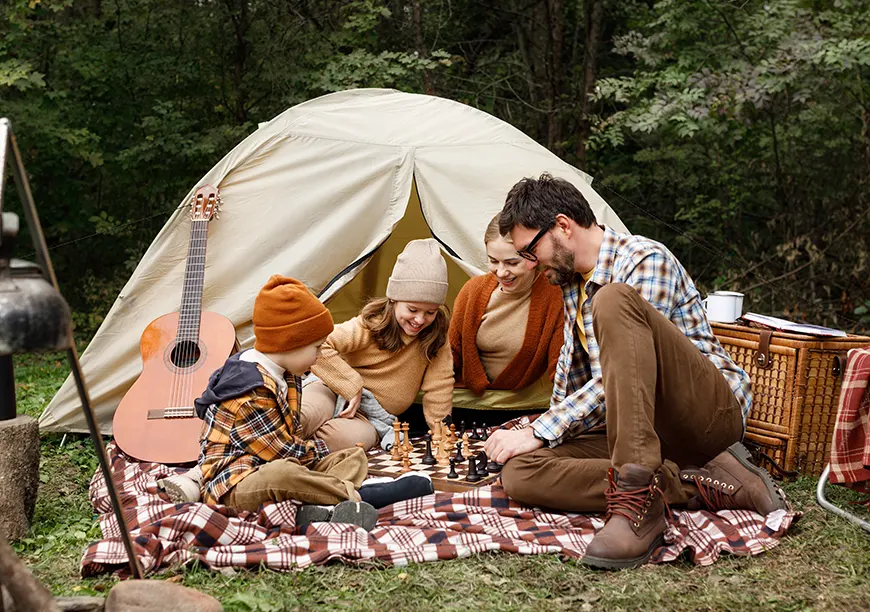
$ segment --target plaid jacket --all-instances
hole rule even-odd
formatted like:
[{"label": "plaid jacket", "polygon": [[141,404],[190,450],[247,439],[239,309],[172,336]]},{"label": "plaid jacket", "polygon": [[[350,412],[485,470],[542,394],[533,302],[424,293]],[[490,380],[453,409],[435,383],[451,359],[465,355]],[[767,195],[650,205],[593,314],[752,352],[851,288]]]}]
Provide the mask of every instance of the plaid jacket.
[{"label": "plaid jacket", "polygon": [[[576,435],[604,422],[606,409],[598,345],[593,333],[591,299],[597,290],[609,283],[624,283],[633,287],[662,314],[674,323],[723,374],[741,406],[745,426],[752,402],[749,376],[732,361],[713,334],[702,306],[700,296],[687,272],[664,245],[644,237],[617,233],[605,227],[605,234],[593,275],[586,284],[587,300],[580,305],[580,275],[575,276],[575,281],[563,287],[563,299],[565,307],[564,342],[557,366],[550,409],[535,421],[532,426],[538,436],[554,447],[565,440],[569,432]],[[582,322],[588,343],[588,355],[579,345],[575,351],[576,334],[575,329],[578,316],[582,316]]]},{"label": "plaid jacket", "polygon": [[263,385],[243,395],[209,407],[206,411],[201,434],[201,448],[200,463],[203,474],[203,503],[215,504],[240,481],[260,466],[275,459],[294,458],[304,465],[316,463],[330,452],[321,439],[304,440],[299,437],[300,431],[301,380],[288,372],[284,375],[289,387],[285,398],[278,391],[277,384],[260,364],[256,366],[263,378]]}]

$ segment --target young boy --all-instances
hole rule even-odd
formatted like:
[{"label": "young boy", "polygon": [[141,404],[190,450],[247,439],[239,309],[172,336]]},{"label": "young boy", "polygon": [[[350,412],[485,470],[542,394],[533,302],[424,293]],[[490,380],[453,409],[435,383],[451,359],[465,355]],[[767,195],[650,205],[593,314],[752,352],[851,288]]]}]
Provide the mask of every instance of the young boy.
[{"label": "young boy", "polygon": [[[434,492],[431,480],[424,475],[410,473],[396,480],[363,482],[367,474],[367,457],[359,447],[332,453],[321,439],[303,439],[300,421],[301,377],[318,358],[321,345],[333,329],[332,316],[301,282],[274,274],[260,291],[255,301],[253,316],[255,347],[230,357],[222,368],[212,374],[207,389],[195,403],[197,415],[203,419],[200,460],[202,501],[211,504],[223,504],[242,510],[255,511],[264,503],[292,500],[304,503],[297,515],[297,527],[316,521],[352,523],[370,530],[377,520],[377,507]],[[197,501],[184,491],[183,480],[177,478],[164,481],[165,488],[176,501]]]}]

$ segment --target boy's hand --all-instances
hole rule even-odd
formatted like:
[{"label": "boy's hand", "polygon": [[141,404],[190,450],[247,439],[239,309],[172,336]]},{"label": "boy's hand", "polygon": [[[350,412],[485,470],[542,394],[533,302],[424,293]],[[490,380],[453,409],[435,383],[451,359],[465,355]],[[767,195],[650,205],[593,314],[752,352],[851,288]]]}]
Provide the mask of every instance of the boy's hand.
[{"label": "boy's hand", "polygon": [[361,401],[362,390],[360,390],[353,398],[349,399],[347,405],[344,410],[340,412],[338,416],[341,418],[354,418],[355,415],[360,405]]}]

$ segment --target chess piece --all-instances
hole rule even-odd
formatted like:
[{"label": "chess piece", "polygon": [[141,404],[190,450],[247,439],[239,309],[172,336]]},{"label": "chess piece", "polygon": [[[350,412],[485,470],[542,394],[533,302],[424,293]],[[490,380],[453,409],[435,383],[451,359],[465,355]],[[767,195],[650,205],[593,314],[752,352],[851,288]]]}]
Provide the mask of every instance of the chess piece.
[{"label": "chess piece", "polygon": [[450,439],[451,443],[455,444],[458,440],[459,439],[456,433],[456,429],[455,425],[451,423],[450,428],[449,426],[450,435]]},{"label": "chess piece", "polygon": [[469,456],[471,456],[471,450],[469,436],[468,432],[464,432],[462,436],[462,450]]},{"label": "chess piece", "polygon": [[391,459],[396,461],[400,460],[401,456],[400,439],[400,431],[401,423],[397,420],[393,422],[394,438],[394,442],[392,446],[391,453]]},{"label": "chess piece", "polygon": [[494,460],[490,460],[486,466],[486,470],[489,474],[493,474],[498,473],[502,470],[503,464],[495,462]]},{"label": "chess piece", "polygon": [[439,459],[436,455],[438,465],[439,464],[444,466],[448,465],[452,448],[449,438],[449,429],[444,437],[441,441],[441,455]]},{"label": "chess piece", "polygon": [[435,458],[432,452],[432,443],[431,432],[425,436],[425,453],[420,462],[426,465],[434,465],[437,463]]},{"label": "chess piece", "polygon": [[411,467],[410,458],[407,453],[403,453],[402,458],[402,467],[399,473],[406,473],[411,471]]},{"label": "chess piece", "polygon": [[459,477],[458,474],[455,469],[455,460],[451,458],[449,461],[450,469],[447,475],[448,480],[449,479],[456,479]]},{"label": "chess piece", "polygon": [[479,440],[478,430],[477,423],[472,421],[472,425],[470,438],[475,440]]},{"label": "chess piece", "polygon": [[433,445],[435,449],[435,453],[434,456],[437,463],[441,459],[442,453],[441,437],[440,430],[436,428],[433,438]]},{"label": "chess piece", "polygon": [[465,434],[466,430],[466,427],[465,422],[463,419],[460,423],[460,437],[461,437]]},{"label": "chess piece", "polygon": [[402,424],[402,431],[404,436],[404,440],[403,449],[409,453],[413,450],[413,446],[410,441],[409,430],[409,423],[406,422]]},{"label": "chess piece", "polygon": [[483,476],[485,476],[487,473],[486,467],[488,462],[487,456],[485,452],[481,452],[476,458],[477,464],[477,472]]},{"label": "chess piece", "polygon": [[481,433],[479,438],[482,442],[488,440],[488,428],[486,424],[482,423],[481,429]]},{"label": "chess piece", "polygon": [[457,462],[461,462],[465,460],[463,453],[464,443],[461,441],[456,444],[456,453],[454,458]]},{"label": "chess piece", "polygon": [[482,476],[478,473],[477,468],[477,464],[474,457],[468,457],[468,471],[466,477],[466,481],[471,482],[476,482],[481,480]]}]

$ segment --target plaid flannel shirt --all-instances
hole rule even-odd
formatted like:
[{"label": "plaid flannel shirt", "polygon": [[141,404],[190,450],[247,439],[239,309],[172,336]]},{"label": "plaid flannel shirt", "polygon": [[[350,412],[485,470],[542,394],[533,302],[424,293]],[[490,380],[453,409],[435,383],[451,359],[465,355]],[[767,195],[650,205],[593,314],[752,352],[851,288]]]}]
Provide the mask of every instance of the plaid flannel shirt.
[{"label": "plaid flannel shirt", "polygon": [[[578,273],[574,281],[563,287],[563,297],[565,309],[564,342],[557,365],[550,409],[532,424],[536,435],[552,446],[560,444],[569,434],[576,435],[605,422],[606,409],[598,345],[593,333],[591,299],[597,290],[609,283],[624,283],[631,286],[660,312],[677,326],[720,371],[728,382],[742,409],[744,428],[752,403],[750,380],[747,374],[731,360],[714,335],[703,308],[699,294],[687,272],[664,245],[644,237],[618,233],[607,227],[593,275],[586,283],[587,300],[580,304],[582,278]],[[588,354],[579,345],[575,329],[578,313],[581,317],[588,344]]]},{"label": "plaid flannel shirt", "polygon": [[215,504],[240,481],[260,466],[275,459],[294,458],[304,465],[314,464],[330,452],[322,439],[303,440],[299,437],[300,429],[301,379],[287,372],[284,376],[288,389],[286,395],[278,392],[277,384],[259,363],[257,367],[263,377],[263,385],[243,395],[209,407],[206,412],[201,433],[201,450],[200,463],[203,474],[203,499],[205,503]]}]

